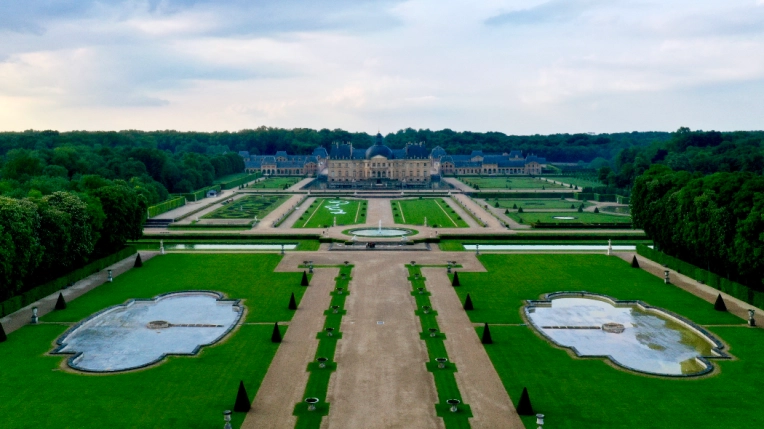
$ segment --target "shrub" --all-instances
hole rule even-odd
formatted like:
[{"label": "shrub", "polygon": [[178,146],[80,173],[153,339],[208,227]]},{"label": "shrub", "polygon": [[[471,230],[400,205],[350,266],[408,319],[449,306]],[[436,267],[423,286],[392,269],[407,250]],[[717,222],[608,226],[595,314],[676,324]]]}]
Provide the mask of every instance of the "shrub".
[{"label": "shrub", "polygon": [[282,340],[278,324],[278,322],[275,322],[273,330],[271,340],[274,343],[280,343]]},{"label": "shrub", "polygon": [[575,205],[573,204],[572,203],[570,209],[575,209]]},{"label": "shrub", "polygon": [[67,305],[62,293],[60,291],[57,301],[55,305],[55,310],[63,310],[67,308]]},{"label": "shrub", "polygon": [[455,270],[454,275],[452,282],[452,286],[461,286],[460,281],[458,275],[458,271],[457,273]]},{"label": "shrub", "polygon": [[517,204],[513,204],[513,207],[511,208],[516,209],[518,208]]},{"label": "shrub", "polygon": [[728,311],[725,303],[720,293],[718,296],[714,304],[714,309],[717,311]]},{"label": "shrub", "polygon": [[522,207],[519,207],[517,212],[519,213],[523,213],[524,212]]},{"label": "shrub", "polygon": [[289,301],[288,308],[290,310],[296,310],[297,308],[297,306],[294,293],[292,291],[291,296]]},{"label": "shrub", "polygon": [[3,342],[5,342],[7,340],[7,336],[1,323],[0,324],[0,343]]},{"label": "shrub", "polygon": [[464,310],[466,310],[467,311],[475,309],[474,308],[469,292],[466,297],[465,302],[463,306]]},{"label": "shrub", "polygon": [[519,401],[517,407],[517,411],[519,415],[535,415],[528,395],[527,388],[524,387]]},{"label": "shrub", "polygon": [[505,214],[509,214],[509,209],[505,209],[504,215]]},{"label": "shrub", "polygon": [[142,259],[140,253],[138,253],[135,260],[134,267],[135,268],[139,268],[143,266]]},{"label": "shrub", "polygon": [[582,213],[583,211],[583,207],[580,207],[579,205],[578,212],[578,213]]},{"label": "shrub", "polygon": [[634,268],[640,268],[638,261],[636,257],[636,255],[634,255],[631,263],[631,267]]},{"label": "shrub", "polygon": [[485,323],[481,341],[482,344],[493,344],[490,332],[489,325]]},{"label": "shrub", "polygon": [[251,404],[249,400],[248,395],[244,386],[243,381],[240,381],[240,383],[234,407],[234,412],[247,412],[251,409]]},{"label": "shrub", "polygon": [[303,273],[300,286],[309,286],[309,282],[308,278],[307,273],[306,271],[303,271]]},{"label": "shrub", "polygon": [[599,209],[596,207],[595,206],[594,213],[599,213]]},{"label": "shrub", "polygon": [[498,208],[499,206],[499,202],[498,201],[496,202],[495,203],[494,207]]}]

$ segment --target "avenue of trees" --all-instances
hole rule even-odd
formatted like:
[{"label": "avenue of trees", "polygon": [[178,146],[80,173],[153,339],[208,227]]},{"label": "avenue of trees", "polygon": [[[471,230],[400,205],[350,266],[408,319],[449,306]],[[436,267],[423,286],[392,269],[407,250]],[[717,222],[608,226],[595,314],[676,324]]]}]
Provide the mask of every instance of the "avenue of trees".
[{"label": "avenue of trees", "polygon": [[634,225],[643,229],[661,251],[726,278],[764,292],[764,176],[748,171],[718,172],[705,176],[703,171],[674,171],[667,166],[658,164],[653,166],[643,174],[636,178],[631,197],[631,212]]}]

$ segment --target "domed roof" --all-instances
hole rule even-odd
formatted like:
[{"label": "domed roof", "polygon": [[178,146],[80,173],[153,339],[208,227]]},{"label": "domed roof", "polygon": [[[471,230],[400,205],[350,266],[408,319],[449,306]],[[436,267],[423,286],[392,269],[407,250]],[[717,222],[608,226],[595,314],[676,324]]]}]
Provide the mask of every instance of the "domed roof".
[{"label": "domed roof", "polygon": [[365,155],[365,159],[370,159],[375,156],[382,156],[388,159],[393,159],[393,153],[391,149],[383,144],[383,140],[382,135],[378,133],[376,137],[376,144],[368,148]]}]

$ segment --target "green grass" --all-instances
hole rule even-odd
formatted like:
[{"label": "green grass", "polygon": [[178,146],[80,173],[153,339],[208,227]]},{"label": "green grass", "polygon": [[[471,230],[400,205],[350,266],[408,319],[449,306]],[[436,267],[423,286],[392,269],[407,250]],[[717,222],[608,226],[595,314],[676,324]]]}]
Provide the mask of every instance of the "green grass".
[{"label": "green grass", "polygon": [[468,185],[474,187],[476,184],[481,190],[488,189],[509,189],[516,190],[529,189],[540,190],[544,188],[547,190],[559,190],[570,189],[557,184],[553,184],[536,178],[512,176],[504,176],[500,177],[460,177],[459,180]]},{"label": "green grass", "polygon": [[441,198],[428,198],[424,199],[391,200],[395,224],[423,225],[426,216],[428,226],[440,228],[459,228],[468,227],[467,223]]},{"label": "green grass", "polygon": [[[422,310],[424,306],[433,308],[429,298],[430,294],[426,289],[426,279],[422,275],[420,266],[406,265],[409,272],[409,280],[412,285],[412,294],[416,303],[415,313],[419,318],[423,330],[420,334],[420,338],[425,342],[427,348],[429,361],[425,366],[433,375],[439,402],[435,406],[437,415],[443,418],[446,428],[470,428],[468,417],[472,417],[470,406],[463,403],[458,406],[459,411],[455,413],[449,411],[450,407],[446,401],[450,399],[457,399],[463,402],[454,374],[458,368],[449,359],[445,364],[445,368],[439,368],[439,363],[434,359],[442,357],[449,358],[444,342],[446,338],[445,334],[441,333],[436,318],[438,311],[434,309],[426,313]],[[438,332],[435,337],[430,337],[429,328],[436,328]],[[423,293],[418,292],[421,287]],[[415,278],[418,273],[419,278]]]},{"label": "green grass", "polygon": [[603,187],[607,185],[592,179],[580,177],[566,176],[555,176],[553,177],[547,177],[551,180],[568,184],[572,184],[579,187],[579,191],[586,187]]},{"label": "green grass", "polygon": [[252,219],[256,216],[261,219],[274,210],[290,198],[292,196],[286,195],[248,195],[225,205],[214,211],[203,216],[202,218],[209,219]]},{"label": "green grass", "polygon": [[[502,199],[490,198],[485,200],[491,207],[495,207],[497,201],[499,204],[499,208],[507,209],[507,208],[511,210],[514,206],[521,207],[525,210],[544,209],[542,210],[557,209],[570,209],[572,204],[576,210],[583,202],[579,201],[572,202],[572,201],[556,199]],[[591,203],[585,201],[584,206],[588,207],[592,205]]]},{"label": "green grass", "polygon": [[245,189],[284,189],[295,184],[303,178],[293,177],[272,177],[255,183],[250,185]]},{"label": "green grass", "polygon": [[[340,273],[335,279],[335,288],[342,287],[344,293],[338,294],[336,290],[331,292],[332,297],[329,307],[324,313],[326,317],[322,331],[317,334],[319,342],[313,362],[308,364],[307,371],[310,373],[303,398],[314,397],[320,399],[315,411],[309,411],[306,402],[301,402],[295,405],[293,414],[297,416],[296,428],[320,428],[322,417],[328,415],[330,405],[326,401],[329,383],[332,372],[338,367],[333,358],[336,350],[337,342],[342,336],[339,330],[343,315],[347,312],[344,308],[346,298],[350,292],[348,287],[351,279],[350,275],[354,265],[340,266]],[[325,368],[320,368],[316,360],[319,356],[328,358]],[[327,335],[324,328],[331,327],[335,329],[331,337]],[[339,306],[338,313],[334,314],[330,307]],[[341,278],[344,273],[346,278]]]},{"label": "green grass", "polygon": [[[518,222],[522,219],[523,223],[528,224],[537,222],[550,223],[632,223],[631,217],[627,216],[612,215],[604,213],[582,212],[571,211],[563,212],[529,212],[524,209],[524,213],[510,212],[507,216]],[[554,219],[555,216],[570,217],[576,217],[572,220],[558,219]]]},{"label": "green grass", "polygon": [[[68,309],[51,313],[42,318],[43,324],[25,327],[9,335],[7,342],[0,344],[0,405],[0,428],[34,427],[39,428],[124,428],[157,427],[209,428],[221,425],[222,410],[233,408],[239,381],[243,379],[252,400],[278,347],[269,341],[273,322],[291,320],[294,312],[287,309],[289,297],[293,291],[299,302],[306,288],[299,286],[301,273],[278,273],[272,272],[282,257],[271,254],[169,254],[146,261],[143,268],[131,270],[68,304]],[[69,355],[48,355],[56,339],[74,323],[109,306],[121,304],[131,298],[151,298],[159,294],[180,290],[214,290],[242,300],[247,309],[245,322],[262,324],[244,324],[228,335],[223,342],[203,348],[197,357],[171,357],[159,364],[143,370],[109,375],[95,375],[63,371],[60,367]],[[234,413],[235,428],[243,421],[243,413]]]},{"label": "green grass", "polygon": [[253,173],[237,173],[225,176],[224,176],[214,180],[213,183],[216,184],[220,184],[229,182],[248,176],[252,174]]},{"label": "green grass", "polygon": [[308,208],[302,216],[294,223],[293,228],[319,228],[333,226],[335,216],[338,225],[347,225],[362,224],[366,222],[368,202],[365,200],[343,199],[342,198],[330,199],[317,198]]},{"label": "green grass", "polygon": [[[461,287],[454,288],[462,302],[469,292],[476,309],[468,313],[472,322],[489,322],[494,343],[485,348],[509,394],[516,403],[523,388],[527,386],[535,411],[547,415],[547,423],[557,428],[610,427],[627,429],[652,427],[735,428],[764,426],[764,413],[760,413],[760,387],[764,382],[764,330],[746,328],[743,320],[728,313],[714,311],[712,305],[641,270],[631,268],[628,263],[618,258],[601,255],[519,255],[483,255],[479,258],[489,272],[485,273],[460,272]],[[610,295],[618,299],[638,299],[680,314],[701,325],[735,325],[731,327],[710,326],[706,328],[727,344],[735,360],[714,360],[713,364],[721,368],[720,373],[705,378],[677,379],[644,376],[616,369],[597,358],[572,358],[567,351],[553,346],[522,323],[521,310],[525,299],[535,299],[547,293],[561,290],[582,290]],[[527,428],[536,428],[534,417],[522,417]],[[482,328],[476,328],[476,335],[482,334]],[[495,324],[516,324],[516,326],[501,326]]]}]

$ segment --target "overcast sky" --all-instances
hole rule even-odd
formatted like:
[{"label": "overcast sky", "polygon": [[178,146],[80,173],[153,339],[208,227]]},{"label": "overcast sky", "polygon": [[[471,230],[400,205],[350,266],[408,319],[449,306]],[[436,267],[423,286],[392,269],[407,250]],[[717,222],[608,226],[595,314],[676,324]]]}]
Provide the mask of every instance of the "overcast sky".
[{"label": "overcast sky", "polygon": [[683,125],[693,129],[740,130],[763,129],[764,112],[764,0],[471,0],[308,0],[0,0],[0,130],[48,129],[71,130],[170,129],[208,131],[237,130],[261,126],[326,128],[385,133],[408,127],[534,134],[565,132],[672,131]]}]

